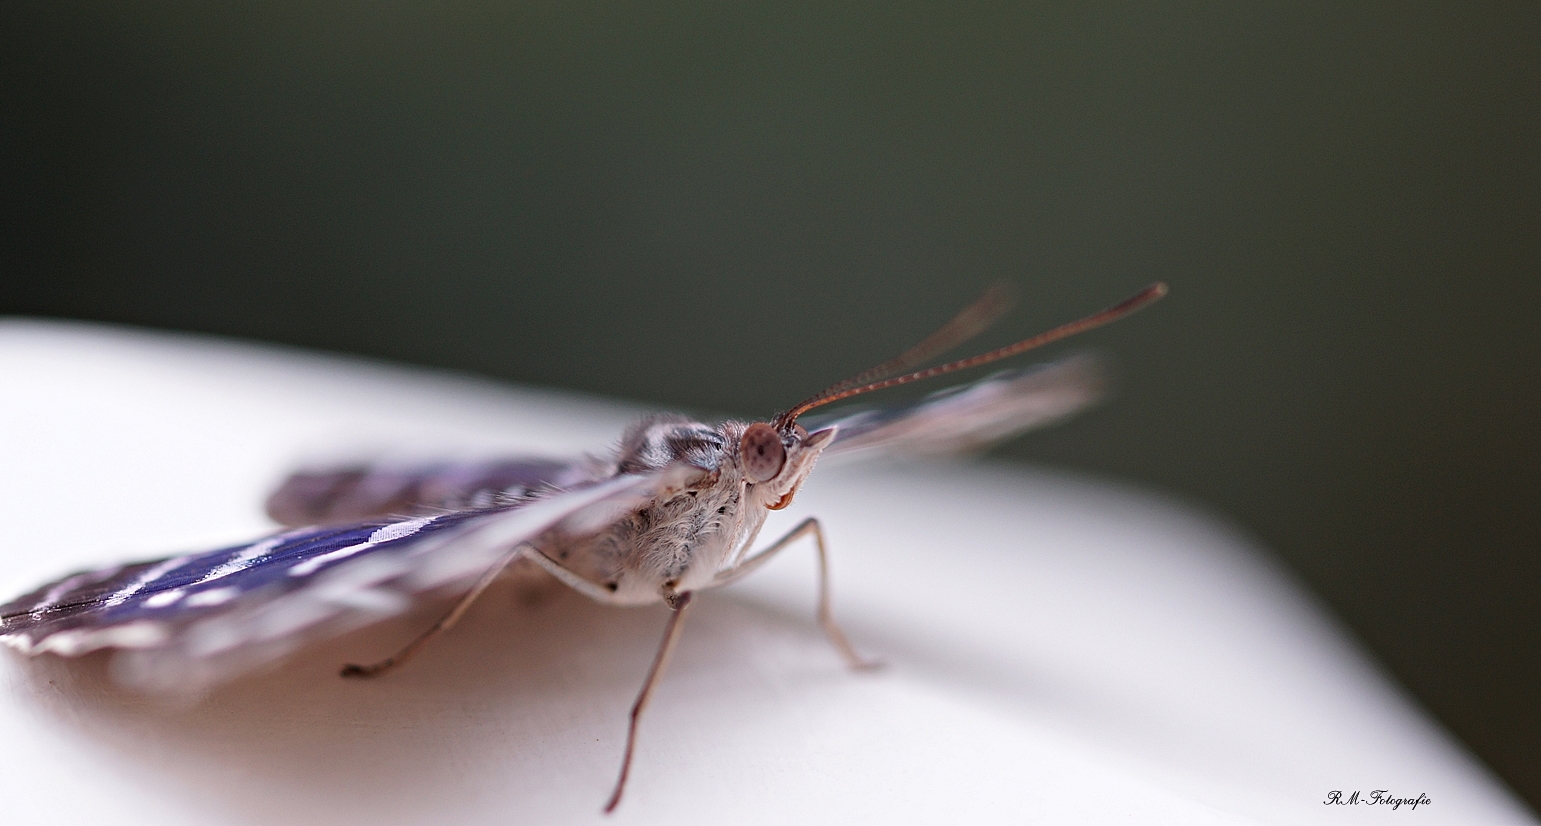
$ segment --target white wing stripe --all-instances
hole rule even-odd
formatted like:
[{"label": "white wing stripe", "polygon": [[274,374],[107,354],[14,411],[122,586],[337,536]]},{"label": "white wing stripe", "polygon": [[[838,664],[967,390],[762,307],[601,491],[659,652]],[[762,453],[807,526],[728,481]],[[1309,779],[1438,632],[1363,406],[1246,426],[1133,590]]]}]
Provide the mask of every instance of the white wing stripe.
[{"label": "white wing stripe", "polygon": [[289,575],[297,577],[312,574],[322,566],[334,561],[348,557],[383,543],[408,537],[416,533],[439,518],[439,515],[385,525],[373,532],[365,542],[332,551],[294,565],[289,571]]},{"label": "white wing stripe", "polygon": [[166,560],[148,569],[135,578],[133,582],[116,592],[103,603],[103,607],[110,608],[121,604],[150,584],[191,560],[196,555],[185,555]]},{"label": "white wing stripe", "polygon": [[270,537],[241,551],[225,562],[214,568],[192,585],[199,585],[222,578],[250,567],[289,538],[291,534],[285,533]]}]

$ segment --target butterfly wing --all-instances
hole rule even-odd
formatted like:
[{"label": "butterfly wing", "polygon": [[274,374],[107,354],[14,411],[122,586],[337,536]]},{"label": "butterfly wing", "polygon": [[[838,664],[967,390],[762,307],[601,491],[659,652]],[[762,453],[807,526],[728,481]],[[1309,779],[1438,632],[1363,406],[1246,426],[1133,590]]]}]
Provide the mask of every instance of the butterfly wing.
[{"label": "butterfly wing", "polygon": [[594,459],[564,460],[524,457],[485,461],[428,463],[415,465],[380,463],[307,470],[294,473],[275,490],[265,504],[269,516],[284,526],[296,526],[350,522],[391,515],[412,514],[446,509],[485,508],[511,504],[553,489],[569,489],[613,476],[615,470]]},{"label": "butterfly wing", "polygon": [[[912,404],[880,408],[861,408],[803,419],[810,431],[837,424],[840,433],[825,455],[876,453],[936,455],[977,453],[1022,432],[1063,419],[1097,401],[1106,382],[1094,358],[1083,355],[1048,364],[997,373],[971,384],[940,391]],[[374,463],[301,471],[290,476],[267,500],[267,513],[280,524],[291,526],[346,523],[391,515],[424,513],[447,509],[495,507],[510,504],[551,489],[567,489],[607,478],[616,472],[614,463],[589,457],[572,460],[517,457],[465,462],[443,462],[414,465]]]},{"label": "butterfly wing", "polygon": [[427,516],[294,529],[242,546],[75,574],[0,606],[0,641],[26,654],[53,653],[71,657],[102,648],[124,649],[113,661],[114,675],[127,684],[155,690],[196,690],[287,654],[310,639],[362,626],[405,610],[416,594],[465,587],[518,546],[550,531],[576,536],[597,532],[654,496],[684,485],[697,469],[671,468],[654,474],[620,476],[509,507],[445,512]]},{"label": "butterfly wing", "polygon": [[832,426],[840,428],[835,441],[826,451],[826,455],[859,454],[873,452],[914,455],[974,454],[1025,431],[1061,420],[1099,400],[1106,383],[1101,369],[1093,357],[1082,355],[1043,365],[995,373],[971,384],[945,389],[908,405],[843,412],[824,417],[808,417],[804,422],[809,431]]}]

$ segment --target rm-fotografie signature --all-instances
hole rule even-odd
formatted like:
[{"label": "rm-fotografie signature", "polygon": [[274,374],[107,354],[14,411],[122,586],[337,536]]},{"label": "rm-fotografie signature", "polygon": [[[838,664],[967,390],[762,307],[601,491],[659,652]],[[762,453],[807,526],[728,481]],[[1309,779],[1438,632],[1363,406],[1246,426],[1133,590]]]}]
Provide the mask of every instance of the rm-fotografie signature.
[{"label": "rm-fotografie signature", "polygon": [[1426,794],[1421,793],[1415,798],[1393,797],[1388,790],[1371,790],[1367,796],[1356,790],[1346,794],[1341,789],[1328,792],[1324,805],[1390,805],[1394,811],[1405,805],[1414,811],[1420,805],[1431,805],[1432,801]]}]

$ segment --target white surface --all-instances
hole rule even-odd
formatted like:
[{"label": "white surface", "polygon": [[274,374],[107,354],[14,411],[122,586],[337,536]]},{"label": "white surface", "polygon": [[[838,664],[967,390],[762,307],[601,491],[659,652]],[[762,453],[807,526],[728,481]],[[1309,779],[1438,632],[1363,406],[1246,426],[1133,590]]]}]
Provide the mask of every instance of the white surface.
[{"label": "white surface", "polygon": [[[1397,818],[1424,824],[1533,822],[1506,790],[1389,685],[1264,557],[1227,529],[1167,501],[1106,484],[999,466],[912,465],[879,469],[821,467],[779,525],[818,513],[833,543],[836,611],[859,648],[890,664],[875,675],[848,674],[812,625],[813,554],[794,550],[747,583],[702,597],[646,722],[628,797],[610,823],[1361,823]],[[0,658],[0,821],[7,823],[596,823],[619,758],[626,712],[662,629],[663,610],[602,608],[565,592],[534,596],[511,587],[490,591],[457,629],[396,675],[368,684],[337,679],[338,663],[384,654],[430,619],[435,608],[312,649],[273,672],[232,683],[194,707],[167,707],[107,685],[100,660]],[[268,529],[258,506],[267,488],[300,457],[401,445],[412,452],[514,450],[559,454],[606,447],[632,412],[617,405],[304,353],[82,325],[0,322],[0,596],[7,598],[77,566],[235,542]],[[1322,805],[1332,789],[1431,797],[1417,810]]]}]

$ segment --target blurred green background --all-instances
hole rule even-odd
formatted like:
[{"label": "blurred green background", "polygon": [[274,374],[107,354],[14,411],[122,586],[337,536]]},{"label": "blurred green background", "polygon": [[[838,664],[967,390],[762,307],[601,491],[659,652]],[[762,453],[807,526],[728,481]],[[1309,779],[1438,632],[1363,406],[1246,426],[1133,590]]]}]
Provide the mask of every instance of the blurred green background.
[{"label": "blurred green background", "polygon": [[1024,301],[989,345],[1101,308],[1155,278],[1173,284],[1166,302],[1083,342],[1112,355],[1122,377],[1120,396],[1091,415],[1010,446],[1008,455],[1165,488],[1234,519],[1279,552],[1417,698],[1534,805],[1541,801],[1541,516],[1541,336],[1534,316],[1541,305],[1541,4],[896,3],[870,6],[821,3],[148,2],[9,0],[0,14],[0,312],[105,320],[292,342],[710,411],[761,416],[911,343],[994,280],[1014,281]]}]

